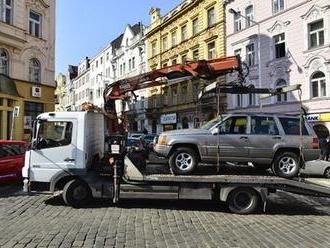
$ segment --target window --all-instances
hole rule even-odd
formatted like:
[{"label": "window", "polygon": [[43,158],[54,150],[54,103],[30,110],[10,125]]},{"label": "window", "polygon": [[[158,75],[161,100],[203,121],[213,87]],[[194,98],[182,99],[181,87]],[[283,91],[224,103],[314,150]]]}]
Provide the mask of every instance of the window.
[{"label": "window", "polygon": [[166,51],[168,48],[168,40],[167,36],[165,37],[163,37],[162,42],[163,47],[163,51]]},{"label": "window", "polygon": [[12,24],[13,12],[12,14],[13,5],[13,1],[11,0],[0,0],[0,21],[4,22],[8,24]]},{"label": "window", "polygon": [[36,119],[38,115],[44,112],[44,105],[40,103],[30,102],[25,102],[24,105],[24,132],[25,134],[29,134],[32,127],[32,122]]},{"label": "window", "polygon": [[109,61],[109,52],[107,52],[106,56],[106,60]]},{"label": "window", "polygon": [[[277,102],[286,102],[287,100],[287,93],[282,93],[284,94],[277,95]],[[281,88],[286,86],[287,84],[285,80],[281,79],[279,80],[278,80],[276,84],[276,88]]]},{"label": "window", "polygon": [[55,147],[66,146],[71,144],[72,136],[72,132],[73,126],[72,122],[54,122],[46,121],[48,122],[44,122],[40,123],[40,125],[38,135],[38,149],[53,148]]},{"label": "window", "polygon": [[98,61],[96,61],[96,68],[98,68]]},{"label": "window", "polygon": [[194,83],[193,86],[193,91],[194,99],[198,99],[199,89],[199,83]]},{"label": "window", "polygon": [[234,55],[237,56],[241,56],[241,49],[237,49],[234,51]]},{"label": "window", "polygon": [[220,124],[219,129],[219,133],[222,134],[246,134],[247,130],[247,118],[242,116],[237,116],[229,118]]},{"label": "window", "polygon": [[193,36],[197,35],[199,31],[199,19],[197,18],[192,21],[192,26],[193,30],[192,32]]},{"label": "window", "polygon": [[41,69],[40,62],[35,58],[34,58],[30,60],[29,65],[29,79],[31,82],[40,83],[41,81]]},{"label": "window", "polygon": [[155,96],[153,96],[152,99],[153,108],[157,108],[157,97]]},{"label": "window", "polygon": [[243,95],[239,94],[237,94],[236,97],[236,105],[238,108],[243,106]]},{"label": "window", "polygon": [[273,117],[259,116],[253,116],[251,119],[251,134],[264,135],[279,135],[279,131],[276,123]]},{"label": "window", "polygon": [[157,46],[156,42],[153,42],[151,46],[151,51],[152,49],[151,53],[153,57],[154,56],[156,55],[156,51],[157,47],[155,46]]},{"label": "window", "polygon": [[[300,135],[300,118],[291,118],[287,117],[289,118],[279,118],[282,125],[284,131],[286,135]],[[308,135],[308,132],[305,125],[302,122],[302,134],[304,135]]]},{"label": "window", "polygon": [[168,104],[168,90],[166,89],[164,89],[163,96],[163,102],[164,106],[167,106]]},{"label": "window", "polygon": [[215,59],[216,57],[216,55],[215,42],[212,42],[208,44],[208,59]]},{"label": "window", "polygon": [[103,57],[101,57],[100,62],[101,66],[103,63]]},{"label": "window", "polygon": [[198,61],[199,59],[199,50],[197,49],[198,50],[194,50],[193,53],[193,59],[194,61]]},{"label": "window", "polygon": [[135,57],[133,57],[132,60],[132,69],[135,69]]},{"label": "window", "polygon": [[186,55],[182,55],[181,58],[182,64],[185,64],[187,61],[187,55],[185,54]]},{"label": "window", "polygon": [[30,11],[29,18],[29,31],[30,35],[32,35],[39,38],[41,37],[41,15],[36,13],[32,11]]},{"label": "window", "polygon": [[10,75],[9,74],[9,59],[8,54],[5,49],[0,49],[0,74]]},{"label": "window", "polygon": [[256,104],[256,94],[252,93],[249,93],[248,98],[249,96],[248,100],[249,98],[249,106],[255,106]]},{"label": "window", "polygon": [[311,78],[312,96],[312,98],[323,97],[325,97],[327,93],[326,92],[326,83],[325,74],[322,72],[318,71],[313,74]]},{"label": "window", "polygon": [[309,24],[308,30],[309,28],[309,48],[313,48],[318,47],[324,45],[324,22],[324,21],[322,20]]},{"label": "window", "polygon": [[214,25],[215,25],[215,8],[213,7],[207,11],[208,25],[208,27],[210,27]]},{"label": "window", "polygon": [[254,44],[249,44],[251,45],[246,46],[246,58],[248,66],[254,66],[255,64],[255,49]]},{"label": "window", "polygon": [[132,61],[133,60],[129,59],[129,71],[131,71],[132,67]]},{"label": "window", "polygon": [[283,33],[278,35],[277,35],[273,37],[275,52],[275,58],[281,58],[286,56],[286,49],[285,38],[285,34]]},{"label": "window", "polygon": [[181,41],[183,41],[187,40],[188,35],[187,34],[187,26],[185,25],[181,27]]},{"label": "window", "polygon": [[284,8],[284,0],[272,0],[273,15],[274,14],[275,14],[283,10]]},{"label": "window", "polygon": [[234,32],[237,32],[241,30],[242,28],[242,24],[241,13],[242,12],[238,11],[234,14]]},{"label": "window", "polygon": [[177,87],[172,87],[172,105],[177,105]]},{"label": "window", "polygon": [[16,144],[4,144],[0,145],[0,158],[14,156],[24,155],[25,151],[24,145]]},{"label": "window", "polygon": [[175,59],[172,60],[172,65],[176,65],[177,64],[177,60]]},{"label": "window", "polygon": [[173,31],[175,32],[172,32],[171,36],[172,40],[172,47],[177,45],[177,31]]},{"label": "window", "polygon": [[187,101],[188,89],[187,85],[183,85],[182,88],[181,97],[181,101],[182,103],[186,103]]},{"label": "window", "polygon": [[167,67],[169,65],[166,63],[164,63],[162,67],[163,68]]},{"label": "window", "polygon": [[126,63],[124,61],[123,66],[123,72],[125,75],[126,71]]},{"label": "window", "polygon": [[250,27],[253,23],[254,19],[253,9],[253,5],[248,6],[245,10],[246,22],[246,27]]}]

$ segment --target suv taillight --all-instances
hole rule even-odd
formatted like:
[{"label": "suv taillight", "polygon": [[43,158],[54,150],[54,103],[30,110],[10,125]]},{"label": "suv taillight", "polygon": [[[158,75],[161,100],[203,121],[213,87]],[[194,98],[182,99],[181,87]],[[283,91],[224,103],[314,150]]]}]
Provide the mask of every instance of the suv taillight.
[{"label": "suv taillight", "polygon": [[313,137],[312,144],[312,148],[315,149],[319,149],[320,148],[319,143],[319,139],[315,137]]}]

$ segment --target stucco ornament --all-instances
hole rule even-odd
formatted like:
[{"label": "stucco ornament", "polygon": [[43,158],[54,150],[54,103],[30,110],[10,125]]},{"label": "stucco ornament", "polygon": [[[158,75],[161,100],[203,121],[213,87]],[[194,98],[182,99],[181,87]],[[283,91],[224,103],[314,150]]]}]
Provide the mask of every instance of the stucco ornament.
[{"label": "stucco ornament", "polygon": [[309,22],[317,20],[323,17],[325,12],[329,9],[330,9],[330,5],[326,5],[322,7],[318,5],[313,5],[307,12],[307,13],[300,17],[305,20]]}]

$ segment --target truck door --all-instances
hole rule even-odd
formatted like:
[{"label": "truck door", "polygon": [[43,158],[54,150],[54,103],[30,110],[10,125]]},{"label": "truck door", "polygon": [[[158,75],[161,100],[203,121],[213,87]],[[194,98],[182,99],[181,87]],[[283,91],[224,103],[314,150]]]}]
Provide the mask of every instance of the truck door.
[{"label": "truck door", "polygon": [[249,151],[248,146],[248,138],[247,134],[248,120],[247,116],[232,116],[223,121],[218,127],[220,133],[215,134],[210,137],[210,142],[208,148],[209,154],[213,157],[215,162],[217,160],[218,144],[220,147],[220,160],[230,162],[237,162],[247,159]]},{"label": "truck door", "polygon": [[70,174],[70,170],[75,169],[77,166],[76,162],[77,158],[77,120],[74,119],[70,120],[68,119],[62,120],[58,120],[39,121],[36,136],[36,144],[30,155],[30,181],[49,182],[54,175],[60,171],[66,171]]}]

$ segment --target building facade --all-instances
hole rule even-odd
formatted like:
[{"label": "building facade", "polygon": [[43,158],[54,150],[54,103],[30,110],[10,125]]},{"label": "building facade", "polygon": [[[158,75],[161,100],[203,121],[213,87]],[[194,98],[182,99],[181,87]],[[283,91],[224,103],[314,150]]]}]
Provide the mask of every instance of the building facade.
[{"label": "building facade", "polygon": [[[330,126],[330,25],[330,4],[328,0],[277,0],[267,1],[245,0],[227,0],[226,5],[227,55],[240,55],[250,69],[250,74],[246,82],[259,87],[277,88],[287,85],[302,84],[302,103],[308,119],[314,126],[320,136],[328,134]],[[257,96],[249,95],[245,96],[235,95],[228,97],[228,108],[233,111],[259,111],[283,113],[296,113],[300,112],[299,92],[292,92],[260,101]],[[235,75],[227,77],[228,81],[233,80]]]},{"label": "building facade", "polygon": [[74,96],[73,100],[74,104],[74,110],[81,110],[82,104],[87,103],[89,103],[93,101],[93,89],[91,88],[90,81],[90,69],[89,58],[87,57],[80,61],[80,62],[77,68],[77,75],[72,81],[73,93],[72,93]]},{"label": "building facade", "polygon": [[[225,34],[224,9],[222,1],[202,0],[203,1],[189,0],[185,0],[164,16],[160,16],[160,9],[154,8],[150,9],[151,23],[146,32],[148,69],[152,70],[176,64],[184,63],[188,61],[219,58],[225,56]],[[197,102],[197,96],[200,90],[206,85],[214,82],[210,82],[203,80],[181,80],[181,82],[175,80],[162,87],[155,87],[148,89],[149,106],[148,113],[150,117],[153,132],[160,132],[166,130],[197,127],[202,122],[213,118],[219,110],[225,108],[224,103],[224,99],[217,103],[215,94],[201,102]]]},{"label": "building facade", "polygon": [[61,73],[59,73],[56,78],[56,82],[55,99],[55,110],[56,112],[60,112],[65,111],[65,99],[66,81],[66,76]]},{"label": "building facade", "polygon": [[24,0],[20,1],[14,0],[1,0],[0,3],[0,109],[0,139],[7,139],[11,136],[15,139],[28,139],[30,132],[32,121],[40,113],[54,110],[55,72],[55,1],[51,0]]}]

